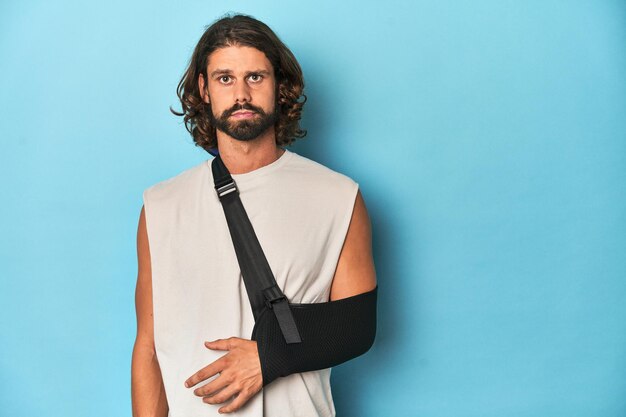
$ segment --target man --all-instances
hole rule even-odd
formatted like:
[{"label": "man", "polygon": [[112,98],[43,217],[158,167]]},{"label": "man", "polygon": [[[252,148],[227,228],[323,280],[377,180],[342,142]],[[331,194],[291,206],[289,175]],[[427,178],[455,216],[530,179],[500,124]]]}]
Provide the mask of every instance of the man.
[{"label": "man", "polygon": [[[266,25],[250,17],[237,15],[219,20],[207,29],[196,47],[187,70],[178,87],[185,122],[197,145],[220,156],[236,183],[242,200],[280,288],[292,303],[315,303],[344,299],[376,288],[369,219],[357,184],[349,178],[281,147],[306,134],[298,125],[304,103],[302,73],[294,56]],[[250,339],[254,321],[220,202],[213,188],[210,160],[145,190],[137,234],[138,274],[136,291],[137,335],[132,358],[132,395],[134,416],[192,417],[233,413],[248,416],[335,416],[330,387],[330,369],[296,373],[278,379],[264,387],[257,342]]]}]

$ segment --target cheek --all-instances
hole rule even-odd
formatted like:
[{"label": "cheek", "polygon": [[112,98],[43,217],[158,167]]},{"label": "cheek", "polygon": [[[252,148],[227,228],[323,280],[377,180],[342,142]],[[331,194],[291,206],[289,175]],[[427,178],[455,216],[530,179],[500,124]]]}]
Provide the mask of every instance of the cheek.
[{"label": "cheek", "polygon": [[265,107],[269,109],[273,108],[276,103],[277,97],[277,92],[272,85],[268,87],[263,89],[262,95],[262,99],[264,106]]},{"label": "cheek", "polygon": [[210,99],[210,105],[213,113],[220,113],[231,106],[232,106],[232,103],[228,102],[224,96],[225,95],[215,91],[209,91]]}]

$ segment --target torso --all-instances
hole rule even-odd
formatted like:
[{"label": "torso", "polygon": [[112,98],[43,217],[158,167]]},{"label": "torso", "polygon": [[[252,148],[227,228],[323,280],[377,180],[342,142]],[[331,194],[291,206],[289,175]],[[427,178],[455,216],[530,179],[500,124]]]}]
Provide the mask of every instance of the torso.
[{"label": "torso", "polygon": [[[204,341],[233,336],[249,339],[255,324],[222,209],[213,187],[210,159],[178,175],[144,190],[144,201],[152,264],[153,300],[155,345],[166,391],[171,417],[218,416],[217,406],[204,403],[183,385],[185,379],[224,354],[204,348]],[[279,286],[292,303],[312,303],[328,301],[333,276],[350,221],[358,186],[353,180],[286,149],[275,162],[247,173],[232,175],[239,189],[241,199]],[[330,385],[330,369],[290,375],[272,382],[235,414],[241,416],[335,416]]]}]

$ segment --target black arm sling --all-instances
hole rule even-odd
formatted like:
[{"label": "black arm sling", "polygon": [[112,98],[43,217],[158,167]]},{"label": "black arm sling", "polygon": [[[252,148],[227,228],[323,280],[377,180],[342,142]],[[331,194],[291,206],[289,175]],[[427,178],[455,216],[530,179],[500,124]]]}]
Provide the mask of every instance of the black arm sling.
[{"label": "black arm sling", "polygon": [[295,373],[329,368],[363,354],[372,346],[376,331],[376,313],[377,287],[370,291],[343,299],[321,303],[300,304],[290,303],[277,284],[241,200],[235,182],[218,154],[211,163],[216,192],[222,205],[255,320],[255,324],[251,338],[257,342],[263,377],[263,385],[267,385],[277,378]]}]

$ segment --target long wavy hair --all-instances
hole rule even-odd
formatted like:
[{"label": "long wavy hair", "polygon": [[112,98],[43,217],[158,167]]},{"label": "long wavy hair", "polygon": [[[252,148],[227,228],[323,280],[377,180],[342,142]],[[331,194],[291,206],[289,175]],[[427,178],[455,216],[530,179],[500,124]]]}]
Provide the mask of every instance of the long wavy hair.
[{"label": "long wavy hair", "polygon": [[196,46],[186,70],[177,87],[177,93],[182,106],[182,112],[178,112],[170,107],[170,111],[177,116],[183,116],[186,129],[190,132],[196,144],[214,155],[217,144],[216,129],[211,122],[211,106],[203,101],[198,84],[200,73],[207,80],[207,68],[209,55],[217,49],[230,46],[246,46],[255,48],[263,52],[273,66],[277,87],[277,121],[275,125],[276,141],[277,146],[288,145],[298,138],[306,136],[306,130],[302,130],[299,123],[306,98],[303,93],[304,81],[301,67],[292,53],[287,47],[267,25],[249,16],[238,14],[221,18],[207,28]]}]

